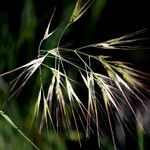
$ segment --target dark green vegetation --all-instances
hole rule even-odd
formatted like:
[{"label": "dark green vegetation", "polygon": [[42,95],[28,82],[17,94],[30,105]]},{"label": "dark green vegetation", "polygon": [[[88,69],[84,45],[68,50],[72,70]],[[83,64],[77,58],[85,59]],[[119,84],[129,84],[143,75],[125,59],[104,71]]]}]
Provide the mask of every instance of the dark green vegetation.
[{"label": "dark green vegetation", "polygon": [[[134,94],[138,86],[140,91],[148,97],[148,87],[143,88],[141,83],[133,77],[145,77],[146,75],[135,70],[131,70],[119,61],[124,61],[135,64],[131,67],[145,72],[149,72],[149,43],[147,38],[149,33],[149,30],[141,30],[144,28],[149,28],[148,15],[149,8],[145,1],[127,0],[122,2],[118,0],[96,0],[92,3],[83,0],[81,5],[75,5],[74,0],[51,1],[46,0],[40,1],[27,0],[21,1],[14,0],[12,4],[6,1],[0,5],[0,101],[1,113],[0,122],[0,149],[28,150],[33,149],[33,143],[43,150],[52,149],[56,150],[77,149],[90,149],[90,147],[97,150],[100,143],[100,149],[113,149],[116,147],[119,149],[130,149],[132,145],[136,149],[143,150],[148,148],[149,135],[148,130],[149,112],[145,110],[140,100],[144,100],[144,105],[149,109],[148,100],[139,93]],[[2,76],[3,73],[14,69],[27,63],[36,58],[41,55],[45,56],[47,51],[52,60],[46,59],[45,64],[54,67],[54,63],[59,64],[60,70],[56,67],[59,70],[42,69],[42,81],[45,91],[47,91],[50,83],[56,90],[56,95],[52,98],[59,101],[52,106],[52,113],[43,102],[45,98],[41,84],[38,70],[34,73],[23,88],[19,88],[28,76],[25,73],[25,78],[20,78],[17,83],[12,81],[22,73],[21,70]],[[54,11],[54,7],[56,8],[49,31],[43,36],[46,40],[42,42],[40,55],[38,55],[38,47],[47,27],[50,17]],[[67,90],[60,90],[59,84],[51,82],[53,75],[55,75],[57,81],[59,80],[58,72],[63,74],[63,82]],[[103,78],[94,72],[109,76],[108,81],[106,85]],[[128,94],[133,95],[131,102],[134,101],[131,107],[127,102]],[[60,56],[72,62],[70,63],[64,62],[64,67],[60,60]],[[63,98],[68,105],[67,110],[60,102]],[[117,67],[116,72],[110,68],[110,62]],[[56,32],[51,37],[47,34],[53,31],[60,26]],[[93,100],[95,95],[101,105],[95,104]],[[28,69],[32,71],[37,63],[33,63]],[[85,131],[78,115],[78,112],[85,125]],[[69,100],[74,102],[74,98],[76,100],[74,106],[69,105]],[[124,35],[123,42],[119,39],[113,39]],[[115,96],[120,96],[119,106]],[[49,124],[52,118],[56,130],[54,130],[53,124]],[[77,68],[71,64],[76,64],[84,70]],[[144,80],[144,84],[147,84],[149,76]],[[42,99],[39,107],[36,101]],[[82,47],[82,51],[76,51],[78,47]],[[34,112],[37,117],[33,123]],[[144,133],[141,125],[142,123],[146,132]],[[120,117],[124,116],[123,121],[116,117]],[[102,56],[113,56],[110,59]],[[105,84],[106,87],[99,92],[99,88],[102,89]],[[68,79],[76,80],[77,84]],[[59,48],[59,52],[52,48]],[[128,39],[127,34],[132,32]],[[83,49],[86,44],[90,46]],[[93,90],[93,83],[95,83],[95,89]],[[88,109],[84,110],[83,104]],[[61,113],[57,114],[57,108]],[[67,30],[63,31],[67,25]],[[70,88],[74,88],[76,93]],[[117,93],[112,95],[112,91]],[[120,103],[123,98],[124,103]],[[120,116],[115,114],[120,112]],[[127,73],[128,69],[132,72]],[[68,125],[71,121],[72,126]],[[106,41],[110,39],[115,41]],[[108,43],[99,43],[104,41]],[[122,68],[127,70],[123,72]],[[128,91],[122,88],[128,88]],[[39,109],[39,115],[36,113]],[[87,117],[85,120],[84,113]],[[75,110],[79,108],[79,112]],[[59,130],[59,134],[55,133]],[[90,54],[92,56],[89,60]],[[52,95],[55,91],[50,93]],[[77,94],[80,99],[75,95]],[[5,115],[6,113],[10,118]],[[129,87],[132,87],[130,91]]]}]

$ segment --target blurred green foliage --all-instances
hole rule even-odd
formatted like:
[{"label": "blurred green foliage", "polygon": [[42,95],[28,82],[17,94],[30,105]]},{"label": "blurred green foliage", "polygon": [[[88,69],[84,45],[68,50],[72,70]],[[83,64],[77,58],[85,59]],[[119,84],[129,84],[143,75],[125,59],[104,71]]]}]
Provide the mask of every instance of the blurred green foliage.
[{"label": "blurred green foliage", "polygon": [[[51,14],[48,9],[41,12],[39,12],[44,10],[37,10],[37,6],[35,1],[30,0],[25,0],[20,4],[21,14],[19,11],[16,13],[20,13],[20,15],[16,15],[16,19],[14,13],[10,11],[6,12],[4,7],[0,12],[0,73],[2,73],[11,70],[33,59],[37,54],[38,43],[44,34],[47,25]],[[14,98],[13,103],[8,102],[5,110],[8,114],[9,117],[13,119],[14,123],[23,131],[28,135],[29,139],[37,144],[41,149],[46,150],[50,149],[59,150],[67,150],[66,141],[67,139],[71,141],[78,142],[78,134],[74,131],[68,135],[60,136],[52,131],[48,131],[46,135],[37,133],[39,132],[34,128],[31,131],[30,121],[33,110],[33,105],[37,97],[36,92],[36,86],[38,86],[38,79],[35,78],[36,82],[24,89],[26,92],[22,95],[27,94],[28,99],[23,103],[24,97],[25,96],[21,96]],[[5,150],[7,147],[7,150],[30,150],[34,149],[31,144],[27,141],[7,122],[0,116],[0,150]],[[52,22],[52,30],[56,28],[64,22],[69,19],[75,3],[71,0],[61,7],[56,8],[56,13],[54,17],[54,26]],[[10,95],[9,89],[12,87],[8,83],[15,78],[16,72],[14,75],[0,78],[0,107],[2,108],[4,101],[7,101]],[[100,14],[104,6],[105,0],[101,2],[97,0],[95,3],[93,10],[91,10],[91,14],[90,18],[93,22],[92,26],[94,26],[99,19]],[[55,47],[58,41],[60,34],[66,25],[64,24],[55,34],[44,43],[43,48],[50,48]],[[51,4],[50,9],[53,10],[53,6]],[[32,89],[34,89],[34,92],[28,92]],[[63,10],[60,14],[58,9]],[[38,13],[42,14],[39,19]],[[10,19],[12,14],[14,20]],[[97,8],[96,15],[94,9],[96,8]],[[69,33],[72,29],[69,30],[65,33]],[[40,34],[39,31],[43,31]],[[20,103],[17,105],[14,103]],[[15,25],[12,26],[13,22]],[[12,31],[12,27],[14,28]],[[15,28],[16,23],[17,25]],[[90,32],[90,30],[87,31]]]},{"label": "blurred green foliage", "polygon": [[[20,5],[21,11],[20,18],[15,18],[19,20],[14,20],[10,23],[10,18],[12,14],[8,14],[4,7],[0,12],[0,74],[7,71],[11,70],[31,60],[37,56],[38,43],[42,38],[49,20],[53,7],[52,5],[49,6],[51,11],[48,9],[37,9],[36,1],[30,0],[24,0],[22,5]],[[15,98],[15,102],[8,106],[7,107],[6,111],[18,126],[19,128],[23,130],[25,134],[29,135],[28,137],[43,150],[53,149],[56,150],[67,150],[66,140],[74,141],[78,141],[77,134],[74,130],[69,136],[67,135],[60,136],[50,130],[46,135],[38,132],[35,128],[31,129],[29,118],[31,118],[31,112],[33,112],[33,105],[37,97],[37,88],[40,84],[36,76],[33,82],[29,83],[25,89],[25,91],[22,95]],[[89,41],[92,37],[91,38],[92,33],[100,21],[102,12],[105,7],[107,0],[95,0],[91,8],[88,13],[89,17],[85,15],[86,21],[81,20],[81,24],[74,26],[65,32],[68,34],[69,43],[71,41],[70,36],[74,39],[82,39],[82,43]],[[35,149],[5,121],[0,116],[0,150],[30,150]],[[65,1],[60,2],[59,6],[56,10],[56,17],[54,15],[54,26],[52,22],[52,30],[60,25],[69,18],[73,8],[74,4],[74,0]],[[7,100],[10,95],[9,90],[10,88],[9,81],[14,79],[16,75],[9,76],[9,74],[6,78],[0,77],[0,107],[2,107],[3,103]],[[59,37],[64,27],[63,25],[55,34],[45,42],[43,48],[50,48],[55,47]],[[112,145],[108,137],[104,137],[101,142],[105,150],[111,149]],[[84,33],[77,38],[69,34],[74,34],[73,29],[76,29],[79,34]],[[18,26],[13,29],[15,33],[12,32],[11,27],[13,22],[17,22]],[[87,24],[84,30],[80,32],[83,29],[78,29],[78,26],[82,25]],[[43,5],[41,0],[39,5]],[[60,7],[61,12],[57,11]],[[28,99],[24,101],[26,97],[26,95]],[[11,110],[15,110],[12,114]],[[18,103],[17,106],[15,103]]]}]

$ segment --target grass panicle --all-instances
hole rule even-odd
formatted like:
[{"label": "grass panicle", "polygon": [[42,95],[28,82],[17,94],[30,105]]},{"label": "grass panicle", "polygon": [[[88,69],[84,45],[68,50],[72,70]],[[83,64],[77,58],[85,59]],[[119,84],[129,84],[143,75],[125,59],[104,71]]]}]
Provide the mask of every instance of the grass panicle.
[{"label": "grass panicle", "polygon": [[[41,116],[40,127],[40,133],[45,126],[47,128],[52,127],[55,132],[66,132],[70,133],[70,131],[75,129],[78,133],[78,137],[80,140],[80,129],[78,125],[81,124],[85,132],[87,138],[94,132],[92,128],[93,124],[96,128],[99,146],[100,146],[100,137],[103,133],[100,123],[100,112],[105,111],[107,118],[115,150],[115,139],[111,116],[112,115],[119,119],[119,123],[124,123],[124,120],[128,120],[128,116],[125,111],[126,107],[133,114],[138,122],[139,122],[134,103],[138,103],[146,108],[144,100],[146,98],[141,91],[147,89],[141,81],[141,79],[149,78],[149,76],[129,66],[129,64],[121,61],[114,61],[110,59],[110,56],[100,55],[96,56],[82,51],[82,49],[96,47],[95,51],[102,49],[132,50],[145,49],[142,46],[134,45],[135,42],[142,41],[147,39],[138,37],[146,31],[145,29],[103,42],[96,44],[92,44],[75,49],[70,49],[60,46],[60,39],[62,38],[65,31],[69,26],[67,26],[60,36],[61,36],[58,42],[58,47],[48,50],[42,50],[41,45],[43,41],[51,36],[55,31],[49,33],[50,25],[55,12],[55,9],[46,30],[43,38],[40,43],[38,53],[38,58],[18,68],[0,75],[1,77],[19,70],[23,69],[22,73],[17,77],[12,88],[13,93],[10,99],[18,93],[27,82],[37,69],[40,69],[40,84],[38,96],[33,114],[34,118]],[[82,5],[80,0],[77,0],[75,7],[69,21],[69,25],[77,21],[86,11],[92,3],[90,0],[83,4]],[[83,82],[78,85],[77,81],[70,77],[69,73],[67,71],[66,64],[75,69]],[[42,73],[43,68],[47,69],[50,72],[51,80],[46,82],[50,83],[47,91],[44,87],[43,80],[45,80]],[[85,99],[86,105],[82,100],[75,87],[80,86],[87,90]],[[92,64],[96,61],[99,65],[104,67],[104,72],[97,71],[96,72]],[[64,53],[73,53],[68,60],[64,55]],[[16,88],[17,84],[21,79],[22,83],[18,88]],[[78,59],[79,64],[73,60]],[[53,59],[55,64],[50,63]],[[104,106],[100,103],[104,102]],[[129,45],[133,43],[133,46]]]}]

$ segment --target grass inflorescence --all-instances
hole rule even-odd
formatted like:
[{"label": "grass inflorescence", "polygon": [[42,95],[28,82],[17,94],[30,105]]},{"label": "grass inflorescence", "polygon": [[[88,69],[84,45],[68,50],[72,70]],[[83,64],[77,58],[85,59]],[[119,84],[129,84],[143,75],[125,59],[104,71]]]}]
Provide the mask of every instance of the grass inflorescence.
[{"label": "grass inflorescence", "polygon": [[[90,0],[83,4],[82,4],[80,0],[77,0],[74,10],[68,22],[65,22],[66,26],[60,35],[56,48],[45,50],[41,50],[41,44],[58,30],[58,28],[49,34],[49,31],[52,20],[55,14],[55,10],[46,29],[44,36],[40,43],[37,58],[22,66],[13,70],[0,75],[3,76],[22,69],[22,73],[15,79],[12,89],[13,93],[10,98],[10,99],[18,93],[24,86],[33,74],[39,69],[39,74],[40,86],[38,96],[33,113],[33,123],[35,118],[41,117],[39,128],[40,132],[42,132],[43,128],[53,128],[56,133],[65,132],[69,133],[70,131],[75,129],[78,133],[78,137],[80,142],[80,126],[85,132],[85,137],[88,138],[96,132],[99,146],[100,146],[100,138],[104,133],[101,127],[101,113],[104,113],[108,124],[115,149],[115,138],[112,120],[111,116],[113,116],[121,125],[127,121],[128,121],[128,110],[135,118],[140,125],[140,121],[137,112],[136,106],[137,104],[146,109],[147,98],[144,95],[142,91],[149,91],[142,82],[142,80],[148,79],[150,76],[129,66],[132,66],[125,62],[112,60],[111,56],[101,55],[95,55],[95,52],[89,54],[85,52],[86,48],[96,51],[101,51],[101,49],[110,50],[118,50],[122,51],[125,50],[148,49],[139,45],[135,45],[140,41],[149,40],[146,38],[140,38],[140,35],[147,31],[146,29],[137,31],[129,34],[100,43],[96,43],[74,49],[64,47],[60,45],[65,31],[85,13],[92,3]],[[43,76],[43,68],[48,70],[50,75],[49,85],[46,90],[43,81],[45,80]],[[76,71],[79,77],[82,82],[80,83],[74,78],[70,77],[68,70],[65,66],[68,66]],[[78,95],[77,87],[84,88],[86,92],[86,96],[83,103],[82,93]],[[93,66],[94,61],[95,62],[103,67],[103,72],[95,70]],[[18,87],[16,87],[20,81],[23,83]],[[71,54],[69,58],[67,57],[67,53]],[[93,125],[97,129],[93,131]],[[53,61],[55,63],[48,63]]]}]

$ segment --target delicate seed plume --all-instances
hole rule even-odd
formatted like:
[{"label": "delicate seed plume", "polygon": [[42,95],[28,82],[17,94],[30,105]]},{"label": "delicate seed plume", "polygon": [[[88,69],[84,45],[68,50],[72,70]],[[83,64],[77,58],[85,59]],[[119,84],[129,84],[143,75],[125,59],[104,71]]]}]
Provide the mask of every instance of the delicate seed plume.
[{"label": "delicate seed plume", "polygon": [[[40,84],[38,96],[35,105],[33,116],[33,120],[41,115],[39,128],[41,133],[45,126],[48,128],[53,128],[55,132],[65,132],[70,133],[70,131],[76,129],[80,141],[80,130],[79,123],[83,129],[87,138],[94,132],[92,128],[93,124],[96,129],[99,147],[100,145],[100,137],[103,133],[100,122],[100,113],[104,111],[108,121],[113,142],[115,148],[115,138],[112,123],[111,114],[117,118],[120,122],[124,123],[124,120],[128,120],[128,116],[123,109],[127,108],[135,117],[138,122],[138,117],[136,114],[136,109],[133,102],[142,104],[143,107],[146,107],[143,100],[147,98],[139,90],[147,88],[138,80],[146,77],[149,78],[149,76],[128,66],[128,64],[120,61],[114,61],[110,60],[110,56],[101,55],[96,56],[82,51],[82,49],[95,47],[103,49],[133,50],[137,48],[145,48],[137,45],[132,47],[130,44],[141,40],[145,40],[145,38],[134,38],[135,36],[139,36],[147,30],[142,30],[100,43],[93,44],[75,49],[68,49],[64,47],[60,47],[60,40],[63,34],[61,34],[61,37],[58,42],[58,47],[45,51],[40,48],[43,41],[51,36],[55,31],[49,33],[50,24],[54,14],[53,13],[43,38],[40,43],[38,51],[38,58],[20,67],[2,74],[1,73],[0,77],[12,73],[17,70],[24,69],[22,73],[18,76],[12,89],[15,90],[11,97],[16,95],[22,88],[38,68],[40,69]],[[93,2],[89,0],[82,6],[80,0],[77,0],[77,2],[70,18],[69,25],[77,21],[86,11]],[[47,91],[43,83],[44,78],[42,74],[42,67],[46,68],[50,73],[50,81],[46,81],[49,85]],[[67,70],[66,65],[68,65],[76,71],[81,80],[81,84],[77,82],[75,77],[71,77]],[[86,89],[86,95],[84,98],[84,103],[78,91],[78,87]],[[104,72],[94,70],[93,64],[95,61],[99,65],[104,67]],[[16,88],[18,81],[23,78],[22,83],[18,88]],[[64,55],[67,53],[72,53],[69,59]],[[47,63],[53,60],[54,60],[54,63]],[[42,51],[44,54],[40,55]],[[66,28],[68,28],[67,24]]]}]

